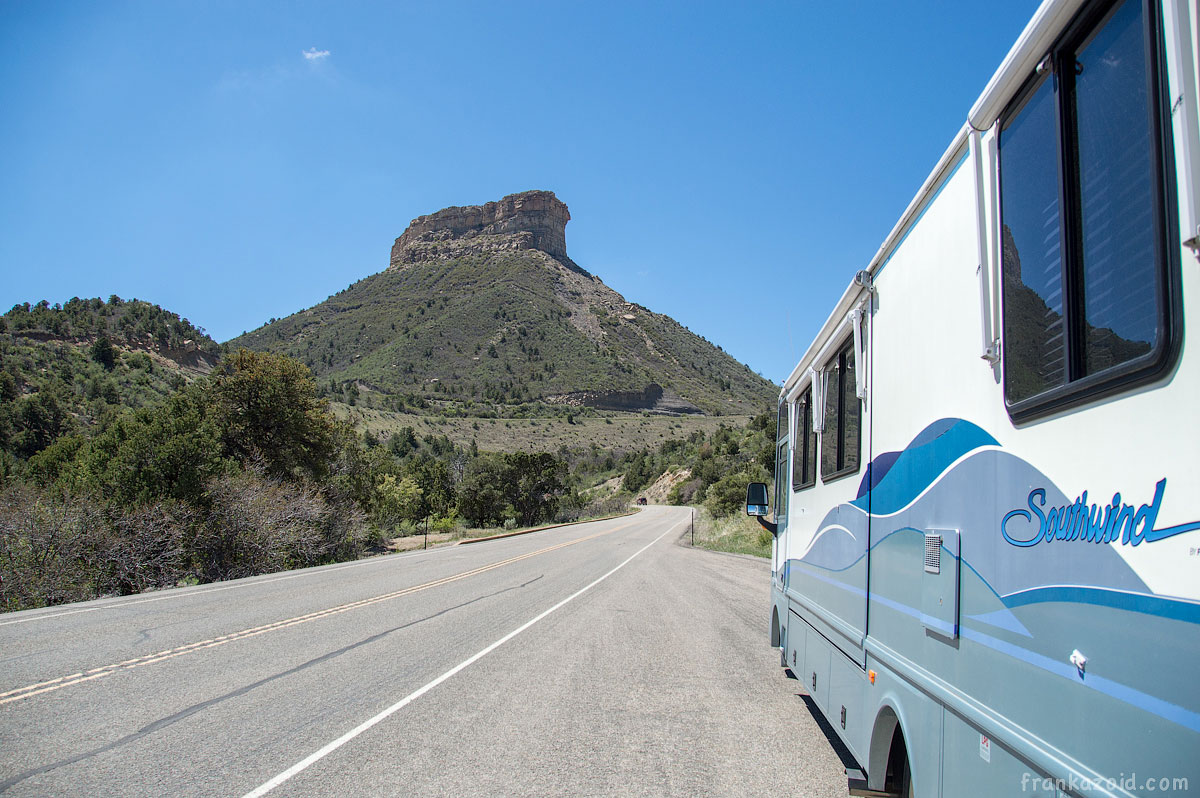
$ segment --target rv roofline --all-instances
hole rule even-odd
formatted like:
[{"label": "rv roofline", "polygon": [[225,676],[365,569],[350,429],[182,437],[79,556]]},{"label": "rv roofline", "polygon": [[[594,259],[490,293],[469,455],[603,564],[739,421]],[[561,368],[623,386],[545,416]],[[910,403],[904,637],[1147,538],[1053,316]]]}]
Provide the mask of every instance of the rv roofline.
[{"label": "rv roofline", "polygon": [[955,136],[906,209],[867,266],[867,270],[873,278],[883,267],[938,189],[965,153],[970,126],[965,124]]},{"label": "rv roofline", "polygon": [[1044,0],[973,106],[968,116],[968,124],[981,132],[991,127],[1014,94],[1035,70],[1040,60],[1047,55],[1055,41],[1072,18],[1088,0]]},{"label": "rv roofline", "polygon": [[861,295],[866,289],[852,281],[822,327],[820,332],[795,368],[784,383],[780,395],[781,400],[786,398],[818,356],[825,350],[827,342],[836,335],[840,327],[845,324],[846,316]]},{"label": "rv roofline", "polygon": [[[1044,0],[979,97],[968,115],[968,120],[954,137],[896,224],[871,260],[866,271],[873,277],[881,270],[942,183],[963,155],[972,129],[982,132],[992,127],[1003,109],[1043,58],[1068,22],[1088,0]],[[835,335],[862,289],[852,281],[800,361],[784,383],[779,398],[785,399],[825,347],[830,337]]]},{"label": "rv roofline", "polygon": [[[917,219],[939,187],[963,156],[967,143],[969,125],[964,125],[957,133],[900,218],[869,263],[866,270],[873,278],[878,273]],[[823,350],[829,338],[835,334],[844,321],[846,315],[864,289],[852,279],[848,287],[797,366],[785,381],[780,396],[785,398],[814,360]]]}]

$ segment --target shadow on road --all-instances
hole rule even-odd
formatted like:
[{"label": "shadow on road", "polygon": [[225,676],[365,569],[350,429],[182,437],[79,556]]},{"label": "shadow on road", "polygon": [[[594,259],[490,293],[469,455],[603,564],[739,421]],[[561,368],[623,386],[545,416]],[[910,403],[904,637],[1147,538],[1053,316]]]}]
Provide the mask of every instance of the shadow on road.
[{"label": "shadow on road", "polygon": [[[814,701],[808,693],[802,692],[796,694],[803,702],[844,767],[848,770],[860,769],[859,765],[852,754],[839,737],[833,727],[827,720]],[[788,667],[784,672],[788,679],[798,680],[797,676]]]}]

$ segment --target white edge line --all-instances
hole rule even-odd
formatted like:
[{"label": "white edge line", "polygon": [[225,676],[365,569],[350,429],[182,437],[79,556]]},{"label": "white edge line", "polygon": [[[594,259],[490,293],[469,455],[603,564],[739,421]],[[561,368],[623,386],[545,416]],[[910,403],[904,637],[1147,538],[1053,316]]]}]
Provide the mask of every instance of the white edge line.
[{"label": "white edge line", "polygon": [[674,525],[614,568],[583,588],[553,606],[493,643],[340,737],[334,740],[302,760],[245,795],[243,798],[259,798],[379,723],[534,625],[543,619],[607,579],[679,526],[682,522]]}]

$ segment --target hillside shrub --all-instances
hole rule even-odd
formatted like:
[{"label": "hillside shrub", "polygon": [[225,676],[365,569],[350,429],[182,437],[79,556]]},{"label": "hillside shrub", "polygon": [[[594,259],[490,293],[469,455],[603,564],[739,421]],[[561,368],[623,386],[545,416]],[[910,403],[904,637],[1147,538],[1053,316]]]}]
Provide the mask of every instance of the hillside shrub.
[{"label": "hillside shrub", "polygon": [[19,485],[5,490],[0,496],[0,607],[7,611],[85,600],[95,597],[98,591],[98,575],[90,565],[102,560],[104,519],[99,504],[81,499],[57,500],[32,487]]},{"label": "hillside shrub", "polygon": [[191,545],[197,576],[204,582],[237,578],[321,564],[361,550],[364,539],[355,533],[355,523],[343,515],[346,509],[330,505],[312,484],[283,482],[252,471],[215,478],[207,488],[206,495],[210,508]]},{"label": "hillside shrub", "polygon": [[726,476],[709,486],[705,494],[704,506],[714,518],[722,518],[730,516],[743,509],[746,495],[746,487],[748,483],[753,481],[749,475],[743,472]]},{"label": "hillside shrub", "polygon": [[186,542],[197,515],[185,504],[169,501],[123,509],[108,507],[89,497],[60,495],[27,485],[13,485],[0,494],[0,609],[13,610],[92,599],[104,595],[127,595],[177,584],[190,570]]}]

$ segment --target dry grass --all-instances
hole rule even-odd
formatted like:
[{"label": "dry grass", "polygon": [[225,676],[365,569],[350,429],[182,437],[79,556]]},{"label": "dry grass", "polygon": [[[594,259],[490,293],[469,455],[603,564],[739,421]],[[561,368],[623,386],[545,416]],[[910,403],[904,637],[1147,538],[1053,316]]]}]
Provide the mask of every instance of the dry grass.
[{"label": "dry grass", "polygon": [[705,508],[697,508],[695,512],[695,545],[706,549],[770,558],[772,547],[772,535],[758,524],[754,519],[741,514],[737,514],[724,518],[714,519]]},{"label": "dry grass", "polygon": [[382,440],[406,426],[412,428],[417,436],[444,435],[458,445],[467,446],[474,440],[480,449],[486,451],[509,451],[518,450],[555,452],[562,446],[574,449],[595,445],[603,449],[620,451],[659,446],[664,440],[685,438],[699,429],[710,435],[721,426],[741,428],[749,422],[750,416],[671,416],[630,414],[578,417],[571,424],[564,418],[539,418],[525,419],[449,418],[441,416],[422,416],[333,403],[332,408],[338,417],[349,421],[360,431],[369,431]]}]

